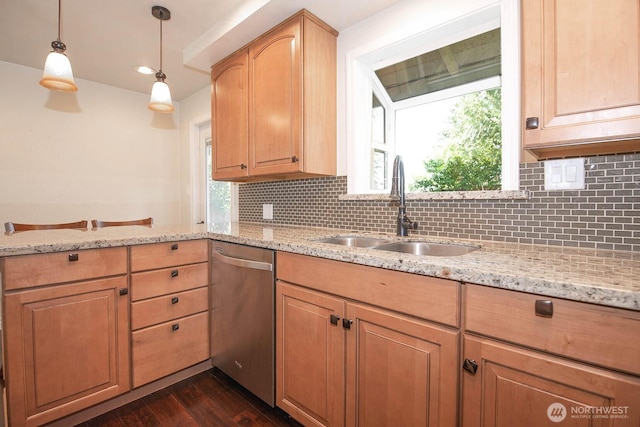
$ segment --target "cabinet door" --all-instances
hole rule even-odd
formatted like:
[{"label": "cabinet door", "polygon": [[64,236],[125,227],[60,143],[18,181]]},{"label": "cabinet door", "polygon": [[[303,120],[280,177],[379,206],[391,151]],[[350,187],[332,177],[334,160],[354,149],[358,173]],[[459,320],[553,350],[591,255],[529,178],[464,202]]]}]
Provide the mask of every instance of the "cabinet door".
[{"label": "cabinet door", "polygon": [[344,331],[342,327],[344,304],[342,300],[294,286],[279,281],[277,285],[276,300],[276,404],[305,425],[316,425],[339,426],[344,425]]},{"label": "cabinet door", "polygon": [[212,112],[212,179],[228,179],[248,176],[248,84],[247,51],[243,50],[213,66],[211,74],[212,90],[211,108]]},{"label": "cabinet door", "polygon": [[13,426],[26,425],[40,425],[113,397],[129,390],[129,353],[127,295],[120,295],[120,289],[128,289],[126,276],[5,294],[3,323],[6,341],[6,374],[9,424]]},{"label": "cabinet door", "polygon": [[[577,154],[619,151],[630,151],[640,148],[640,141],[605,142],[617,139],[640,137],[640,21],[640,3],[636,0],[585,1],[579,0],[523,0],[522,5],[523,25],[522,29],[523,41],[522,63],[523,81],[523,147],[544,154],[549,147],[566,147],[547,151],[548,156],[566,154],[578,149]],[[531,130],[526,125],[526,119],[535,117],[538,121],[537,128],[530,123]],[[588,142],[576,149],[568,145]]]},{"label": "cabinet door", "polygon": [[486,426],[507,427],[521,425],[553,425],[562,421],[562,426],[640,426],[640,379],[580,364],[488,340],[466,336],[464,340],[464,357],[477,363],[477,372],[473,374],[465,371],[463,375],[463,419],[462,426]]},{"label": "cabinet door", "polygon": [[302,170],[300,160],[302,139],[301,106],[302,96],[300,18],[292,21],[263,36],[249,47],[249,74],[250,86],[249,119],[249,172],[250,176],[294,172]]},{"label": "cabinet door", "polygon": [[389,312],[354,304],[347,304],[347,318],[352,320],[351,330],[347,334],[347,426],[457,426],[458,360],[458,332]]}]

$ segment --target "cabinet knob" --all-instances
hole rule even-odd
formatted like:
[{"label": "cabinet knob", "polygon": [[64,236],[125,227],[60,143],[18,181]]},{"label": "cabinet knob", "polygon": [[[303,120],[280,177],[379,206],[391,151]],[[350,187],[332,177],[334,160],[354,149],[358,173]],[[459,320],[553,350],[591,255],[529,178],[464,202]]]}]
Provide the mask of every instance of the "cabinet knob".
[{"label": "cabinet knob", "polygon": [[171,278],[174,278],[178,276],[179,275],[179,271],[177,270],[172,270],[170,274]]},{"label": "cabinet knob", "polygon": [[463,363],[463,369],[473,375],[477,374],[476,373],[478,368],[478,364],[475,360],[466,358]]},{"label": "cabinet knob", "polygon": [[530,130],[533,129],[537,129],[539,126],[539,118],[537,117],[529,117],[527,118],[526,119],[526,129]]},{"label": "cabinet knob", "polygon": [[172,331],[176,331],[179,330],[179,324],[177,323],[175,324],[173,324],[172,327]]},{"label": "cabinet knob", "polygon": [[291,160],[293,164],[294,163],[295,163],[299,161],[299,158],[296,156],[292,156]]},{"label": "cabinet knob", "polygon": [[79,260],[79,255],[77,253],[73,253],[68,255],[68,261],[71,262],[75,262]]},{"label": "cabinet knob", "polygon": [[122,296],[128,295],[128,288],[123,288],[119,289],[119,295]]},{"label": "cabinet knob", "polygon": [[171,299],[171,303],[173,304],[177,304],[179,301],[179,297],[172,297]]},{"label": "cabinet knob", "polygon": [[245,165],[244,163],[240,165],[240,167],[243,171],[243,169],[247,169],[247,165]]},{"label": "cabinet knob", "polygon": [[350,330],[351,326],[351,325],[353,322],[352,320],[348,319],[342,319],[342,325],[344,329],[349,330]]},{"label": "cabinet knob", "polygon": [[553,302],[549,300],[536,300],[535,305],[535,312],[536,316],[551,318],[553,315]]},{"label": "cabinet knob", "polygon": [[173,251],[178,250],[179,246],[179,244],[177,243],[175,243],[171,245],[171,250]]},{"label": "cabinet knob", "polygon": [[332,314],[330,316],[330,323],[335,326],[337,326],[338,322],[340,319],[340,317],[336,315]]}]

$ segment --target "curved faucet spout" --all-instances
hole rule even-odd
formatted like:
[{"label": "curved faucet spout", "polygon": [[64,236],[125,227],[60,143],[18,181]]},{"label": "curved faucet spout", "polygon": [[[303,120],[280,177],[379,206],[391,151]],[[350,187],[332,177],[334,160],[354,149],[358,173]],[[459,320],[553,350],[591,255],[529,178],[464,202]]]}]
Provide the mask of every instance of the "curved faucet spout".
[{"label": "curved faucet spout", "polygon": [[408,229],[417,229],[417,223],[410,220],[406,215],[405,192],[405,175],[403,162],[401,156],[397,155],[395,158],[393,168],[392,182],[390,196],[393,200],[399,203],[399,209],[397,219],[397,236],[408,236],[409,234]]}]

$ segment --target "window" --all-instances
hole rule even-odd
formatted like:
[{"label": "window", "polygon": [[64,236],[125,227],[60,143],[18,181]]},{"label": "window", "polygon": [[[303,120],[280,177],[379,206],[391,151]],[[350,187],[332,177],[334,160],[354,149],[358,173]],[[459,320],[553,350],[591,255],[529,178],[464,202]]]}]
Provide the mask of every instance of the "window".
[{"label": "window", "polygon": [[220,224],[238,220],[238,192],[237,185],[227,182],[215,181],[211,179],[212,169],[212,152],[210,119],[208,118],[197,123],[192,123],[192,136],[191,155],[193,168],[192,181],[192,193],[191,218],[194,223]]},{"label": "window", "polygon": [[388,176],[388,147],[386,143],[386,129],[387,123],[386,119],[385,108],[381,103],[375,93],[372,96],[372,109],[371,121],[372,125],[371,132],[372,137],[371,144],[372,159],[371,160],[371,189],[376,190],[384,190],[388,188],[389,177]]},{"label": "window", "polygon": [[[380,22],[367,22],[366,27],[379,29],[376,40],[362,44],[366,33],[365,26],[342,33],[346,40],[347,95],[346,132],[349,150],[348,179],[349,193],[386,193],[389,177],[385,174],[396,154],[403,156],[408,191],[418,191],[420,186],[410,184],[426,174],[424,161],[433,158],[447,150],[444,136],[452,134],[449,128],[449,112],[459,103],[474,96],[484,99],[491,96],[493,105],[498,105],[497,113],[502,122],[498,129],[502,137],[496,152],[502,163],[498,181],[486,179],[478,185],[484,189],[497,185],[503,190],[518,190],[519,142],[519,16],[517,0],[472,2],[436,2],[432,5],[419,2],[407,2],[379,17]],[[370,99],[365,117],[361,110],[364,104],[356,98]],[[380,143],[380,130],[384,130],[384,142]],[[409,29],[397,29],[398,21]],[[384,127],[378,123],[383,116],[385,121]]]},{"label": "window", "polygon": [[231,182],[216,181],[212,179],[212,166],[213,162],[212,153],[212,141],[210,137],[206,139],[206,164],[207,178],[206,201],[206,212],[207,224],[226,222],[231,221]]}]

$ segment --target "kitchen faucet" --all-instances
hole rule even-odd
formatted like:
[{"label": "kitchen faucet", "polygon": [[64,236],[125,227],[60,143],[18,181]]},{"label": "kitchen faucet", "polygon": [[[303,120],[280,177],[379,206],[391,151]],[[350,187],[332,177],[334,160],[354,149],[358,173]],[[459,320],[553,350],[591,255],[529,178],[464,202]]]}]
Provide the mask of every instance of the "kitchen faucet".
[{"label": "kitchen faucet", "polygon": [[409,219],[406,214],[405,191],[405,179],[403,162],[401,156],[397,155],[394,160],[391,192],[390,194],[392,201],[399,203],[399,209],[397,219],[397,236],[409,236],[409,229],[417,229],[418,225],[417,222],[414,222]]}]

